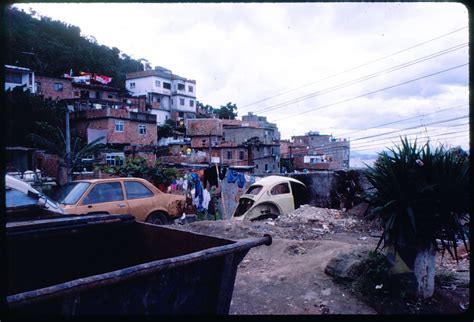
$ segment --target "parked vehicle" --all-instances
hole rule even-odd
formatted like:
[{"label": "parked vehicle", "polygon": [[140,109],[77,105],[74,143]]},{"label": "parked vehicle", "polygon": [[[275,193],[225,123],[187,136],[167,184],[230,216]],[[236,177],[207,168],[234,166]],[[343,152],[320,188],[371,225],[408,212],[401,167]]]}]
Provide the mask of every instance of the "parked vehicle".
[{"label": "parked vehicle", "polygon": [[58,214],[62,214],[64,213],[61,207],[57,203],[46,196],[46,195],[32,187],[29,183],[9,175],[5,175],[5,196],[7,221],[25,218],[40,217],[45,215]]},{"label": "parked vehicle", "polygon": [[52,196],[60,205],[66,214],[75,214],[79,215],[94,214],[132,214],[137,220],[157,224],[166,224],[182,216],[186,207],[186,196],[163,193],[147,180],[139,178],[127,177],[123,178],[95,179],[73,181],[59,188]]},{"label": "parked vehicle", "polygon": [[298,208],[303,204],[307,203],[308,198],[306,186],[298,180],[292,178],[280,176],[268,176],[251,185],[245,193],[240,197],[238,206],[233,215],[233,219],[240,219],[257,220],[269,218],[275,218],[282,214],[286,214]]}]

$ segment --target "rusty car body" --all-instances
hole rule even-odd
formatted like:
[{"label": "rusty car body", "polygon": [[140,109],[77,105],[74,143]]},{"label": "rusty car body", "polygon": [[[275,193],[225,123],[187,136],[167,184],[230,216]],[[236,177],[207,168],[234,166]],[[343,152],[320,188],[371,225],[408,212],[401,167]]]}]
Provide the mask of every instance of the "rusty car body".
[{"label": "rusty car body", "polygon": [[308,198],[306,186],[298,180],[292,178],[280,176],[268,176],[251,185],[243,195],[239,199],[239,203],[233,215],[233,219],[243,220],[241,219],[256,220],[270,218],[275,218],[280,215],[289,213],[298,208],[303,204],[307,203]]},{"label": "rusty car body", "polygon": [[95,214],[131,214],[139,221],[147,222],[157,224],[166,224],[182,216],[186,207],[186,196],[165,193],[161,191],[145,179],[130,177],[117,178],[99,179],[81,180],[73,181],[63,186],[54,193],[53,197],[61,206],[65,214],[74,214],[78,215]]}]

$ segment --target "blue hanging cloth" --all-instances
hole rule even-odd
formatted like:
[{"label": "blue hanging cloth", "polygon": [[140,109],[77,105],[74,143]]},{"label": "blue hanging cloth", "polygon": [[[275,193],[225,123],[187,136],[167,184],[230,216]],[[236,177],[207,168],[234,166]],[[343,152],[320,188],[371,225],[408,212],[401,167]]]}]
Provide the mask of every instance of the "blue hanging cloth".
[{"label": "blue hanging cloth", "polygon": [[245,186],[246,178],[245,180],[245,175],[243,173],[239,173],[237,177],[237,183],[239,188],[243,188]]},{"label": "blue hanging cloth", "polygon": [[195,193],[194,198],[198,198],[199,201],[197,209],[200,211],[203,211],[204,209],[202,205],[203,201],[203,188],[201,182],[197,173],[192,173],[191,176],[192,181],[194,185],[195,191]]},{"label": "blue hanging cloth", "polygon": [[230,168],[227,172],[227,182],[229,183],[233,183],[237,180],[238,176],[238,172],[234,170],[230,170]]}]

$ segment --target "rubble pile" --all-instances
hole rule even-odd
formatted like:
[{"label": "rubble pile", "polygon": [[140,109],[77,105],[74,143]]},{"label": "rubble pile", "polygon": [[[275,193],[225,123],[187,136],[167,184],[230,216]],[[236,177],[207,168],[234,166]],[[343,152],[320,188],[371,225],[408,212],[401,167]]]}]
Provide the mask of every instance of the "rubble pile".
[{"label": "rubble pile", "polygon": [[189,230],[202,233],[234,239],[238,239],[259,236],[266,233],[271,234],[273,238],[280,238],[296,240],[312,240],[324,237],[331,234],[341,232],[358,232],[364,225],[363,221],[351,216],[348,216],[341,210],[314,207],[309,205],[304,205],[289,214],[279,216],[274,219],[269,218],[264,220],[251,221],[243,220],[205,221],[194,222],[190,224],[179,227],[181,229]]},{"label": "rubble pile", "polygon": [[274,220],[269,219],[265,220],[268,224],[272,224],[284,228],[291,229],[295,238],[303,240],[310,239],[327,234],[343,231],[350,231],[354,229],[359,222],[359,220],[352,217],[345,217],[343,211],[335,209],[323,208],[319,208],[307,205],[304,205],[288,214],[280,216]]}]

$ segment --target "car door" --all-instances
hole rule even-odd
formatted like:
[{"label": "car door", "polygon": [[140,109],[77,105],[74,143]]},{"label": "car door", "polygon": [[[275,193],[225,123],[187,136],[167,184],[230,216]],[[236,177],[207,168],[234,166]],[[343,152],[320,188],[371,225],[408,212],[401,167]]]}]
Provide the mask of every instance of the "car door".
[{"label": "car door", "polygon": [[[130,209],[130,213],[134,215],[136,219],[142,221],[146,221],[148,215],[152,210],[156,208],[157,198],[155,195],[155,193],[144,184],[138,181],[130,181],[128,180],[123,182],[125,190],[127,202]],[[166,203],[161,206],[166,209]]]},{"label": "car door", "polygon": [[77,213],[82,214],[100,213],[121,214],[129,214],[130,212],[129,207],[125,199],[121,183],[117,181],[118,182],[104,182],[95,184],[84,196],[77,207]]},{"label": "car door", "polygon": [[275,185],[270,189],[269,194],[271,196],[270,200],[274,203],[278,205],[284,215],[294,210],[294,202],[288,182],[284,182]]}]

